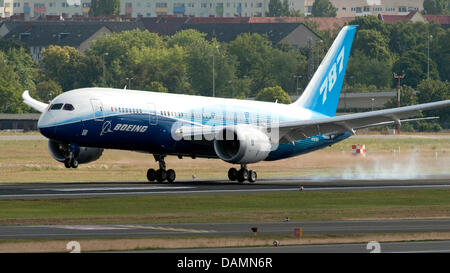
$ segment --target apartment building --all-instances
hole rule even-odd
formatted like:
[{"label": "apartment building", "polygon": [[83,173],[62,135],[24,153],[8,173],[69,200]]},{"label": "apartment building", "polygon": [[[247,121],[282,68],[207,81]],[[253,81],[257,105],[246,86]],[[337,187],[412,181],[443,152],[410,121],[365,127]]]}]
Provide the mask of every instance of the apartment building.
[{"label": "apartment building", "polygon": [[[129,17],[135,18],[140,16],[145,17],[156,17],[160,15],[186,16],[203,17],[262,17],[267,13],[270,0],[121,0],[121,10],[120,14]],[[13,15],[23,15],[25,19],[49,15],[53,15],[65,17],[69,17],[82,15],[87,16],[91,5],[91,0],[0,0],[0,17],[9,17]],[[337,17],[352,17],[366,15],[405,15],[412,11],[419,11],[423,10],[423,0],[330,0],[337,9]],[[297,10],[306,15],[311,15],[312,7],[314,0],[289,0],[289,8],[292,10]]]},{"label": "apartment building", "polygon": [[[268,11],[269,0],[121,0],[121,10],[120,14],[130,17],[156,17],[160,15],[190,16],[201,17],[259,17],[264,16]],[[0,17],[9,17],[13,15],[22,15],[26,18],[35,18],[48,15],[55,15],[65,17],[71,17],[74,15],[87,15],[89,12],[91,0],[0,0]],[[304,11],[304,0],[290,0],[289,5],[290,9]]]},{"label": "apartment building", "polygon": [[33,18],[37,18],[42,17],[49,15],[54,16],[59,16],[67,18],[76,15],[88,15],[90,7],[91,0],[11,0],[13,13],[15,15],[23,15],[25,20]]},{"label": "apartment building", "polygon": [[13,7],[13,0],[0,0],[0,18],[4,18],[9,17],[13,14],[12,5]]},{"label": "apartment building", "polygon": [[[377,16],[378,14],[387,15],[406,15],[413,11],[423,11],[423,0],[330,0],[331,3],[336,7],[337,11],[336,17],[351,17],[367,15],[372,15]],[[304,3],[305,15],[311,15],[312,7],[314,0],[301,0],[305,2]]]}]

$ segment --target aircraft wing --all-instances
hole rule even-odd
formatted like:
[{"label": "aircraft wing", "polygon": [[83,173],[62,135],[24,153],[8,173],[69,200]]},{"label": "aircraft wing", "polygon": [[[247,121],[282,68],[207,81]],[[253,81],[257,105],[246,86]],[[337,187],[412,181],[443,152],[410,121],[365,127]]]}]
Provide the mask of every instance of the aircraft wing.
[{"label": "aircraft wing", "polygon": [[283,122],[279,124],[279,133],[280,143],[289,142],[306,138],[320,134],[336,134],[351,131],[358,129],[388,124],[406,122],[420,119],[415,119],[401,120],[404,118],[415,116],[422,110],[429,110],[447,107],[450,106],[450,100],[429,103],[410,106],[359,113],[352,114],[327,118],[288,122]]},{"label": "aircraft wing", "polygon": [[48,104],[43,103],[32,98],[30,95],[28,90],[27,90],[23,92],[22,96],[24,103],[36,110],[42,113],[45,111],[48,106]]}]

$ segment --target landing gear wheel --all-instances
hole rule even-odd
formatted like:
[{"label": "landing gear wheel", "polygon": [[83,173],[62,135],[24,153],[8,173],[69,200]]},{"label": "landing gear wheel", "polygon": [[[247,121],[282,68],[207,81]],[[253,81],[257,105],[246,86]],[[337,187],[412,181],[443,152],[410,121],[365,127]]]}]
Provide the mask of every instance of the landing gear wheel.
[{"label": "landing gear wheel", "polygon": [[157,171],[156,169],[156,180],[160,183],[164,182],[167,178],[167,174],[166,170],[162,169],[158,169]]},{"label": "landing gear wheel", "polygon": [[249,174],[248,170],[243,168],[238,171],[237,180],[239,183],[243,183],[244,181],[248,180]]},{"label": "landing gear wheel", "polygon": [[167,170],[166,174],[168,183],[172,183],[174,182],[176,178],[176,174],[174,170],[172,169],[168,169],[170,170]]},{"label": "landing gear wheel", "polygon": [[249,172],[248,181],[252,183],[256,182],[257,178],[257,174],[256,171],[252,170],[249,170]]},{"label": "landing gear wheel", "polygon": [[67,168],[71,168],[70,159],[66,158],[64,161],[64,166]]},{"label": "landing gear wheel", "polygon": [[147,177],[148,181],[153,182],[156,180],[156,172],[155,170],[151,168],[152,169],[148,169],[147,173]]},{"label": "landing gear wheel", "polygon": [[228,177],[230,181],[235,181],[237,179],[238,173],[237,169],[235,168],[230,168],[228,172]]},{"label": "landing gear wheel", "polygon": [[79,163],[78,162],[75,158],[73,158],[70,163],[70,166],[73,168],[77,168]]}]

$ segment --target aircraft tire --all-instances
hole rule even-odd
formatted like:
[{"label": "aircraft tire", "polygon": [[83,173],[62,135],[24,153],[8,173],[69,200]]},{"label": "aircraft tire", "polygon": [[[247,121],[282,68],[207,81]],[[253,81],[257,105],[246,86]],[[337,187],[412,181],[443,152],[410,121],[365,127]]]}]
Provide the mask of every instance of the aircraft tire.
[{"label": "aircraft tire", "polygon": [[249,170],[248,181],[252,183],[255,183],[257,179],[257,175],[256,171],[252,170]]},{"label": "aircraft tire", "polygon": [[158,169],[157,171],[156,169],[156,180],[160,183],[164,182],[167,178],[167,174],[166,170],[162,169]]},{"label": "aircraft tire", "polygon": [[149,182],[154,182],[156,179],[156,171],[154,169],[150,168],[149,170],[148,168],[147,174],[147,178]]},{"label": "aircraft tire", "polygon": [[174,182],[176,178],[176,174],[174,170],[172,169],[168,169],[170,170],[167,170],[166,174],[168,183],[172,183]]},{"label": "aircraft tire", "polygon": [[228,172],[228,177],[230,181],[236,181],[238,174],[238,172],[236,168],[230,168]]},{"label": "aircraft tire", "polygon": [[73,168],[78,168],[79,163],[78,162],[74,157],[70,162],[70,166]]},{"label": "aircraft tire", "polygon": [[249,174],[248,170],[243,168],[238,171],[237,180],[239,183],[243,183],[244,181],[248,180]]}]

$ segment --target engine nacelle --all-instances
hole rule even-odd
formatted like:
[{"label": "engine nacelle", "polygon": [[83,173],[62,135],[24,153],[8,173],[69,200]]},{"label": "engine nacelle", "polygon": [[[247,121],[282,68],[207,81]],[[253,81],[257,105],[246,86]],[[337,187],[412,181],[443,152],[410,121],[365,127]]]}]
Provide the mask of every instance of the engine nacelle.
[{"label": "engine nacelle", "polygon": [[[103,149],[98,148],[79,147],[79,151],[77,154],[77,160],[79,164],[87,163],[95,161],[99,159],[103,153]],[[64,162],[65,158],[69,155],[68,144],[63,144],[53,140],[49,140],[48,146],[51,154],[54,159],[60,162]]]},{"label": "engine nacelle", "polygon": [[246,126],[237,126],[233,128],[227,128],[217,133],[214,143],[214,148],[218,157],[226,162],[243,164],[259,162],[267,158],[271,150],[271,143],[268,135],[254,127]]}]

